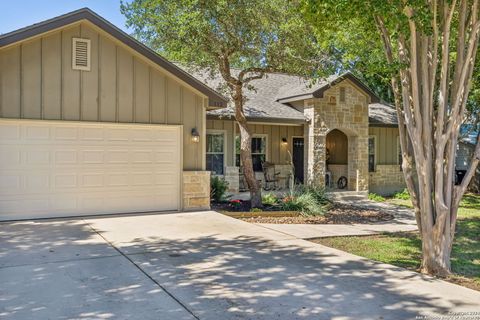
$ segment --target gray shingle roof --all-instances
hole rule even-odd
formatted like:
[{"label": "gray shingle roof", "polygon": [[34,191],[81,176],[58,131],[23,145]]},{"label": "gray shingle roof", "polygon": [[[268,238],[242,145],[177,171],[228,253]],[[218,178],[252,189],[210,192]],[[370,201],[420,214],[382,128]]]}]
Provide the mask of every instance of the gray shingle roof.
[{"label": "gray shingle roof", "polygon": [[332,75],[325,79],[322,79],[315,83],[310,83],[304,80],[299,82],[297,85],[290,84],[281,88],[280,92],[277,98],[279,100],[306,95],[311,95],[318,90],[327,86],[331,84],[335,80],[340,76],[337,75]]},{"label": "gray shingle roof", "polygon": [[[246,97],[245,108],[245,113],[248,119],[294,122],[302,122],[306,121],[304,114],[288,104],[278,102],[278,100],[308,94],[312,94],[326,89],[337,82],[343,80],[346,76],[368,90],[369,94],[373,94],[369,89],[350,73],[330,77],[313,85],[307,80],[302,77],[280,73],[270,73],[261,79],[255,80],[250,83],[252,88],[245,90]],[[371,124],[396,125],[397,121],[395,110],[393,107],[379,103],[374,103],[370,105],[369,114]],[[196,70],[187,70],[204,83],[219,92],[225,92],[225,87],[224,83],[219,75],[213,75],[208,72]],[[231,100],[226,108],[208,111],[206,115],[228,118],[233,117],[234,113],[234,108]],[[233,74],[239,71],[232,70]]]},{"label": "gray shingle roof", "polygon": [[[270,73],[261,79],[251,81],[249,88],[245,89],[246,101],[244,106],[246,118],[255,119],[265,119],[276,120],[288,119],[301,122],[306,121],[303,113],[288,105],[277,102],[277,97],[280,89],[289,86],[297,86],[304,81],[301,77],[278,73]],[[192,74],[207,85],[219,92],[225,91],[225,86],[223,81],[220,76],[213,76],[209,73],[196,70],[189,70]],[[230,117],[234,115],[234,108],[231,100],[226,108],[210,111],[206,114],[210,115],[224,117]],[[239,71],[232,70],[234,73]]]},{"label": "gray shingle roof", "polygon": [[328,89],[333,86],[342,81],[348,79],[370,96],[372,102],[374,103],[379,102],[379,98],[375,94],[373,91],[364,84],[354,75],[350,72],[348,72],[338,75],[333,75],[317,82],[311,85],[307,83],[300,83],[299,85],[290,87],[291,88],[285,88],[277,99],[278,101],[283,103],[311,98],[318,98],[323,97],[323,93]]},{"label": "gray shingle roof", "polygon": [[369,105],[369,124],[388,125],[394,125],[394,126],[398,125],[398,120],[396,110],[393,106],[381,103],[373,103]]}]

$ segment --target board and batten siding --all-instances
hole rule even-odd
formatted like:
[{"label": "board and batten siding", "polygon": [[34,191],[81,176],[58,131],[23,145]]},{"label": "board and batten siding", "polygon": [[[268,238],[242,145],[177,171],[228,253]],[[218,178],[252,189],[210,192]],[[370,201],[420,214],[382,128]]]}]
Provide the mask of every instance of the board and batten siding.
[{"label": "board and batten siding", "polygon": [[[207,99],[179,81],[152,62],[88,22],[82,22],[0,49],[0,117],[7,118],[57,120],[115,122],[123,123],[183,124],[183,154],[184,170],[204,170],[203,143],[191,142],[191,131],[195,126],[203,137],[205,130],[205,114],[204,109],[208,103]],[[91,71],[81,71],[72,69],[72,37],[91,39]]]},{"label": "board and batten siding", "polygon": [[[267,136],[267,161],[277,164],[286,164],[290,161],[287,150],[288,151],[292,152],[292,137],[303,137],[304,130],[302,126],[274,125],[249,123],[249,127],[253,136],[254,135],[259,134]],[[227,166],[234,166],[234,132],[239,136],[239,130],[234,121],[230,120],[221,120],[207,119],[207,130],[224,130],[226,133],[227,145],[227,149],[225,154],[227,158],[226,163]],[[288,143],[286,146],[281,144],[283,138],[287,138]]]},{"label": "board and batten siding", "polygon": [[398,128],[392,127],[369,127],[369,136],[375,136],[377,145],[376,148],[376,163],[380,165],[389,165],[398,164],[398,139],[399,133]]}]

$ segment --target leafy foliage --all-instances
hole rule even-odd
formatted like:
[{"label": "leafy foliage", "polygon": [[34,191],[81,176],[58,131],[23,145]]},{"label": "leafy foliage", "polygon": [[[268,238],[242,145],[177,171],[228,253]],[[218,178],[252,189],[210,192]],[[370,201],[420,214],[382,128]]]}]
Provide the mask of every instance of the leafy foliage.
[{"label": "leafy foliage", "polygon": [[404,200],[409,200],[410,198],[410,194],[409,194],[407,189],[404,189],[403,191],[395,193],[392,198]]},{"label": "leafy foliage", "polygon": [[226,200],[226,192],[228,188],[228,182],[223,179],[216,176],[215,176],[211,178],[210,187],[210,197],[213,201],[218,202],[220,202]]},{"label": "leafy foliage", "polygon": [[263,205],[272,206],[277,204],[278,203],[278,199],[276,195],[272,193],[267,193],[262,195],[262,201]]},{"label": "leafy foliage", "polygon": [[329,201],[326,196],[323,188],[315,187],[297,187],[290,191],[290,195],[285,197],[280,201],[280,205],[283,210],[288,211],[298,211],[305,215],[323,215],[326,211],[326,205]]},{"label": "leafy foliage", "polygon": [[[331,32],[341,36],[331,40],[343,66],[355,65],[366,78],[376,70],[390,82],[396,106],[404,177],[414,208],[417,224],[424,240],[421,271],[426,273],[447,275],[450,271],[450,260],[451,242],[455,235],[455,222],[459,203],[479,162],[480,145],[476,150],[463,181],[459,186],[454,186],[455,152],[461,123],[466,120],[478,119],[478,103],[474,100],[478,94],[475,89],[469,98],[471,84],[478,85],[478,79],[473,76],[479,63],[476,54],[478,50],[480,22],[478,2],[474,1],[422,1],[338,0],[304,0],[307,19],[317,26],[317,35],[322,36]],[[365,46],[370,41],[372,46]]]},{"label": "leafy foliage", "polygon": [[375,193],[369,193],[368,195],[368,199],[373,201],[380,202],[384,202],[386,199],[382,196]]},{"label": "leafy foliage", "polygon": [[253,0],[232,1],[202,0],[136,0],[122,3],[121,10],[127,19],[127,25],[132,28],[136,37],[170,59],[212,71],[219,71],[219,61],[224,58],[228,58],[230,66],[240,69],[259,68],[267,67],[276,71],[285,71],[303,74],[307,69],[311,73],[319,62],[323,62],[323,57],[308,25],[299,11],[297,1],[267,0],[263,1]]},{"label": "leafy foliage", "polygon": [[310,193],[319,205],[326,205],[330,203],[330,201],[326,194],[326,190],[325,187],[320,186],[316,185],[306,185],[308,186],[303,186],[303,192],[306,193]]}]

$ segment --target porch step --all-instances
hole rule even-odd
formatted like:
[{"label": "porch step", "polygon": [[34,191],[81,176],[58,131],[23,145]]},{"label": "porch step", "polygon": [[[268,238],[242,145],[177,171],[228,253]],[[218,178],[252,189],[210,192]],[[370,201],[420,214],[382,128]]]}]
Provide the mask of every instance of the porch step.
[{"label": "porch step", "polygon": [[338,191],[334,190],[336,191],[327,191],[326,193],[328,198],[332,201],[336,202],[349,201],[353,201],[357,200],[359,201],[363,201],[368,199],[368,191]]}]

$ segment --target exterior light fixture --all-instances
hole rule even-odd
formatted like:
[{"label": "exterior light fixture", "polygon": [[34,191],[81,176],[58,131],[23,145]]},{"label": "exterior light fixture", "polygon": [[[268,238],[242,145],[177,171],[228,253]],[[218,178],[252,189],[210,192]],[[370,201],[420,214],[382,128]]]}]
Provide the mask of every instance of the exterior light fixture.
[{"label": "exterior light fixture", "polygon": [[288,139],[284,137],[283,139],[282,137],[282,141],[281,144],[283,145],[287,145],[288,144],[287,140]]},{"label": "exterior light fixture", "polygon": [[198,143],[200,140],[200,135],[197,129],[198,128],[193,128],[191,131],[191,136],[192,142]]}]

